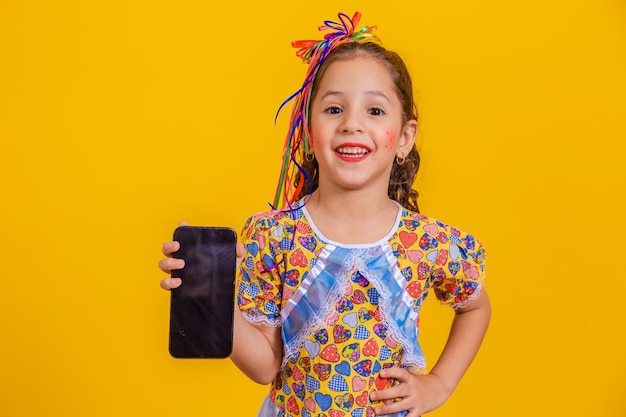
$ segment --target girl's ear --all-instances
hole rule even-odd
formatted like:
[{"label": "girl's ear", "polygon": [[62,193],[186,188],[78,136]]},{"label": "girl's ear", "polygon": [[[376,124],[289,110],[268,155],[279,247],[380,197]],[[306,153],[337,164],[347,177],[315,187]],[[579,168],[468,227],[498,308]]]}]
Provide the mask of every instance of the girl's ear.
[{"label": "girl's ear", "polygon": [[398,144],[398,154],[402,155],[406,157],[413,147],[417,133],[417,120],[408,120],[404,125]]}]

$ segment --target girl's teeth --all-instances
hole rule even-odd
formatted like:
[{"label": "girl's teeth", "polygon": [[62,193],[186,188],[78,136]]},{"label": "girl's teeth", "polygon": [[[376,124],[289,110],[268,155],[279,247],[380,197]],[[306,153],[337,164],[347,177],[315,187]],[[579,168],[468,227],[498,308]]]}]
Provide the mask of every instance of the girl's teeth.
[{"label": "girl's teeth", "polygon": [[342,149],[338,149],[338,153],[343,154],[348,154],[359,155],[368,153],[369,152],[365,149],[361,148],[340,148]]}]

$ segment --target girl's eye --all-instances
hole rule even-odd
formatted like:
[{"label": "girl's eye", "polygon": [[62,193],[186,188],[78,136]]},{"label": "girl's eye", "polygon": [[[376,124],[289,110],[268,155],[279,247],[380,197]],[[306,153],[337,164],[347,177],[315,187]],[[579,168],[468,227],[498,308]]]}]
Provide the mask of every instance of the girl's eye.
[{"label": "girl's eye", "polygon": [[326,109],[325,112],[329,114],[340,114],[342,111],[343,110],[339,107],[335,106],[331,106]]},{"label": "girl's eye", "polygon": [[381,116],[385,114],[384,110],[382,108],[374,107],[370,109],[369,110],[369,114],[375,116]]}]

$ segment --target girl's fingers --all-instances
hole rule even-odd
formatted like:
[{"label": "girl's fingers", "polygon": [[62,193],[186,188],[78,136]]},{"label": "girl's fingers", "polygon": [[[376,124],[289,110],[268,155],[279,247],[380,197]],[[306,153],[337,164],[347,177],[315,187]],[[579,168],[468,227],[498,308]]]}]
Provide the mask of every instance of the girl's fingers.
[{"label": "girl's fingers", "polygon": [[236,264],[236,270],[238,271],[245,255],[246,254],[246,250],[244,245],[242,244],[244,243],[239,242],[236,246],[236,257],[237,255]]},{"label": "girl's fingers", "polygon": [[370,392],[370,399],[373,401],[381,401],[388,405],[391,400],[398,398],[403,398],[406,394],[404,389],[401,385],[397,385],[392,387]]},{"label": "girl's fingers", "polygon": [[407,411],[404,405],[399,402],[385,402],[385,405],[376,407],[375,408],[376,415],[384,415],[401,412],[402,411]]},{"label": "girl's fingers", "polygon": [[[172,270],[182,269],[185,265],[184,260],[172,258],[172,254],[180,249],[180,243],[177,241],[167,241],[162,246],[162,253],[168,258],[161,259],[159,262],[159,268],[164,272],[170,274]],[[162,289],[169,290],[177,288],[182,284],[182,280],[179,278],[165,278],[159,282]],[[188,226],[187,222],[182,221],[178,226]]]},{"label": "girl's fingers", "polygon": [[168,241],[163,244],[162,249],[162,253],[166,256],[170,257],[172,254],[180,249],[180,243],[177,241]]},{"label": "girl's fingers", "polygon": [[170,274],[172,270],[176,270],[184,268],[185,264],[185,261],[181,259],[171,258],[164,258],[159,261],[159,268],[164,272]]},{"label": "girl's fingers", "polygon": [[174,289],[180,286],[182,282],[180,278],[167,278],[160,281],[160,285],[162,289],[169,290]]},{"label": "girl's fingers", "polygon": [[405,381],[408,376],[408,371],[404,368],[398,366],[394,366],[392,367],[383,369],[380,373],[380,376],[384,378],[392,378],[397,379],[401,381]]},{"label": "girl's fingers", "polygon": [[[179,250],[180,248],[180,243],[176,241],[167,241],[163,244],[162,248],[162,252],[164,255],[169,257],[173,253]],[[186,221],[181,221],[178,226],[187,226],[189,225]]]},{"label": "girl's fingers", "polygon": [[236,250],[237,258],[242,258],[245,256],[246,252],[246,251],[245,247],[243,243],[239,242],[236,246]]}]

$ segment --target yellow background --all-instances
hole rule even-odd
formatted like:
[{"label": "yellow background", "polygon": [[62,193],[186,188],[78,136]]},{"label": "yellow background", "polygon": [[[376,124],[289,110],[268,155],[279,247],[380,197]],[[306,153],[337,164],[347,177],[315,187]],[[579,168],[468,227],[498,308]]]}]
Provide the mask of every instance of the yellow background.
[{"label": "yellow background", "polygon": [[[625,382],[626,362],[624,291],[624,164],[626,133],[626,5],[618,0],[414,1],[401,6],[391,2],[215,2],[198,1],[0,1],[0,334],[0,416],[181,416],[254,415],[268,388],[248,381],[228,360],[174,360],[167,353],[169,295],[158,287],[160,248],[181,219],[197,225],[227,225],[239,230],[249,214],[267,209],[274,190],[287,113],[273,126],[274,110],[299,85],[305,70],[290,46],[290,40],[317,37],[316,27],[339,12],[361,10],[365,24],[377,24],[383,43],[404,55],[413,75],[421,113],[419,142],[424,162],[418,181],[422,211],[473,233],[488,246],[488,287],[494,307],[492,326],[477,359],[451,399],[431,416],[626,416]],[[422,342],[431,366],[445,340],[451,313],[430,300],[423,314]]]}]

